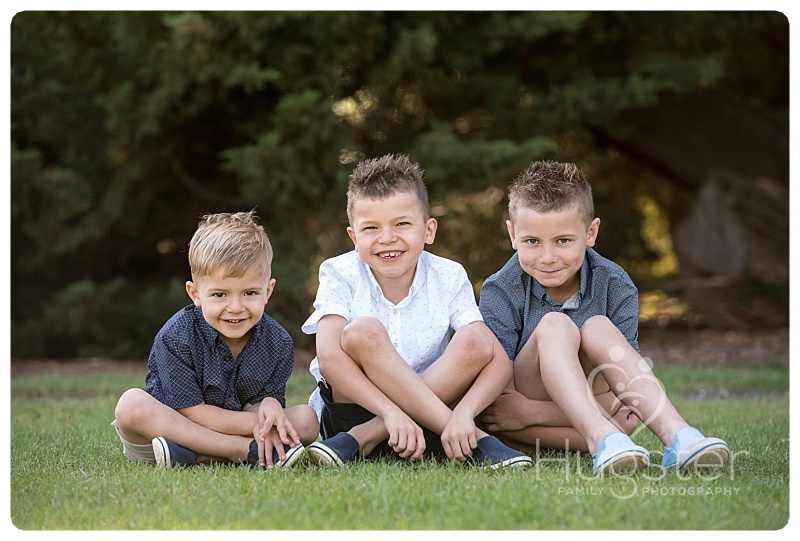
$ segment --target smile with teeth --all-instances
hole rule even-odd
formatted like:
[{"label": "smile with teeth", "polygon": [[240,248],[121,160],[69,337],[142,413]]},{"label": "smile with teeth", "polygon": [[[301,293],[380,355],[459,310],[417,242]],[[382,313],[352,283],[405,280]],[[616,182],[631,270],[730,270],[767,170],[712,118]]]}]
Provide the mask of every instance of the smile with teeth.
[{"label": "smile with teeth", "polygon": [[383,252],[377,255],[381,258],[384,259],[393,259],[398,257],[403,254],[401,253],[403,252],[396,251],[393,251],[389,252]]}]

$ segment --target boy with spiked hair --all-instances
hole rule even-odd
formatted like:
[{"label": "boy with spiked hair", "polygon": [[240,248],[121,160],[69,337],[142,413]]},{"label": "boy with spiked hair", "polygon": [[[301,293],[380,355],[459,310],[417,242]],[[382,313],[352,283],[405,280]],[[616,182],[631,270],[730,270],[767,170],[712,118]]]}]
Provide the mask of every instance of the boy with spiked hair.
[{"label": "boy with spiked hair", "polygon": [[351,175],[347,195],[348,233],[355,250],[324,261],[319,269],[319,287],[312,314],[302,327],[304,332],[316,335],[317,355],[310,368],[319,385],[310,400],[321,419],[322,441],[309,445],[309,456],[325,465],[341,465],[367,455],[387,454],[416,461],[428,456],[444,456],[459,463],[469,462],[490,468],[530,465],[529,456],[511,449],[476,427],[475,417],[499,396],[511,378],[511,363],[499,343],[482,321],[471,285],[463,266],[425,251],[425,245],[433,243],[438,222],[429,215],[428,199],[420,168],[403,155],[389,155],[360,162]]},{"label": "boy with spiked hair", "polygon": [[624,269],[594,251],[601,220],[595,216],[591,190],[583,171],[573,164],[539,160],[533,163],[514,180],[509,189],[509,219],[506,224],[515,253],[503,268],[485,281],[480,296],[480,312],[513,361],[513,376],[510,386],[481,417],[488,430],[516,448],[530,450],[541,446],[592,452],[594,472],[633,470],[649,465],[649,453],[630,439],[639,419],[665,443],[662,466],[682,469],[723,464],[730,458],[728,444],[717,438],[707,438],[687,423],[675,409],[647,361],[640,356],[638,342],[638,292]]}]

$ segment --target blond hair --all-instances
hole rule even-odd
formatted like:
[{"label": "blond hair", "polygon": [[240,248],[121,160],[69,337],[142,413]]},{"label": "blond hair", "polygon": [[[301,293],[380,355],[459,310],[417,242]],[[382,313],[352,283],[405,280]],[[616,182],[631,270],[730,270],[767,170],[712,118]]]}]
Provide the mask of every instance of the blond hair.
[{"label": "blond hair", "polygon": [[387,154],[381,157],[365,160],[359,163],[349,177],[347,196],[347,212],[349,223],[353,224],[352,210],[355,201],[361,198],[376,199],[384,199],[398,192],[409,192],[416,196],[426,220],[430,217],[428,197],[423,178],[423,171],[418,164],[412,163],[406,155]]},{"label": "blond hair", "polygon": [[254,210],[247,212],[210,214],[202,217],[189,245],[189,262],[193,280],[210,276],[222,271],[225,276],[240,277],[250,272],[259,273],[266,278],[270,277],[273,252],[269,239],[262,226],[257,224],[257,217]]},{"label": "blond hair", "polygon": [[592,192],[584,171],[574,164],[549,161],[535,161],[515,178],[508,190],[510,219],[513,225],[518,209],[526,208],[542,213],[561,210],[572,207],[577,208],[582,220],[587,227],[595,219]]}]

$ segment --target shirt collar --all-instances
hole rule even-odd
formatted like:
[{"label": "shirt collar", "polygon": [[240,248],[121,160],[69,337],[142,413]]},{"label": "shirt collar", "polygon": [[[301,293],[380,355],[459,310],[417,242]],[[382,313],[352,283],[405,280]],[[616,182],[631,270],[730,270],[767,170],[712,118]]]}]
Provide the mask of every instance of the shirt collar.
[{"label": "shirt collar", "polygon": [[[427,260],[425,256],[427,253],[423,251],[418,259],[414,277],[407,296],[397,306],[406,304],[416,293],[425,287],[426,279],[426,272]],[[370,288],[373,298],[381,302],[390,302],[385,296],[373,273],[371,268],[359,257],[360,264],[364,266],[370,282]]]},{"label": "shirt collar", "polygon": [[[585,297],[588,286],[589,276],[590,270],[588,252],[589,248],[587,246],[587,253],[584,258],[580,272],[580,287],[578,301],[584,297]],[[531,277],[533,284],[533,294],[538,300],[545,301],[548,297],[545,288],[536,280]],[[567,308],[573,308],[571,305]]]}]

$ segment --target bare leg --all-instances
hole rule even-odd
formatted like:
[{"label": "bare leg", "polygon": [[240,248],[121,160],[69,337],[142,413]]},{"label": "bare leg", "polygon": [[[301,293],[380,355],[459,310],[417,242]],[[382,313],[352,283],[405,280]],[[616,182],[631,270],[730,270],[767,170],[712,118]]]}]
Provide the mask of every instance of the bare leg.
[{"label": "bare leg", "polygon": [[668,398],[661,384],[654,375],[650,366],[642,357],[627,341],[624,336],[608,318],[601,316],[595,316],[584,323],[580,331],[582,352],[585,359],[594,366],[595,371],[600,372],[618,398],[641,418],[645,425],[653,431],[667,447],[671,444],[676,432],[687,424]]},{"label": "bare leg", "polygon": [[[415,421],[439,434],[444,430],[452,412],[447,405],[456,401],[460,398],[492,358],[492,344],[486,332],[469,324],[456,333],[444,353],[420,378],[399,355],[392,345],[384,326],[377,320],[370,318],[359,318],[345,327],[342,342],[343,349],[361,368],[374,384]],[[358,441],[362,454],[369,454],[376,445],[387,438],[388,434],[381,419],[377,418],[353,428],[350,432]],[[347,401],[346,397],[335,396],[336,400]],[[479,437],[486,435],[481,431]]]},{"label": "bare leg", "polygon": [[162,436],[197,453],[199,462],[218,461],[246,462],[250,442],[253,438],[218,433],[193,422],[178,412],[160,402],[142,389],[130,389],[121,396],[115,410],[115,416],[121,435],[132,444],[149,444],[154,437]]},{"label": "bare leg", "polygon": [[514,383],[517,391],[530,398],[540,400],[551,400],[555,402],[584,440],[590,452],[596,452],[604,436],[619,429],[606,418],[594,397],[593,391],[589,386],[578,355],[581,347],[581,334],[578,328],[565,314],[551,313],[544,316],[531,337],[514,362]]},{"label": "bare leg", "polygon": [[299,439],[303,445],[307,445],[316,440],[319,435],[319,425],[315,411],[309,406],[304,404],[289,407],[284,410],[287,418],[297,432]]}]

